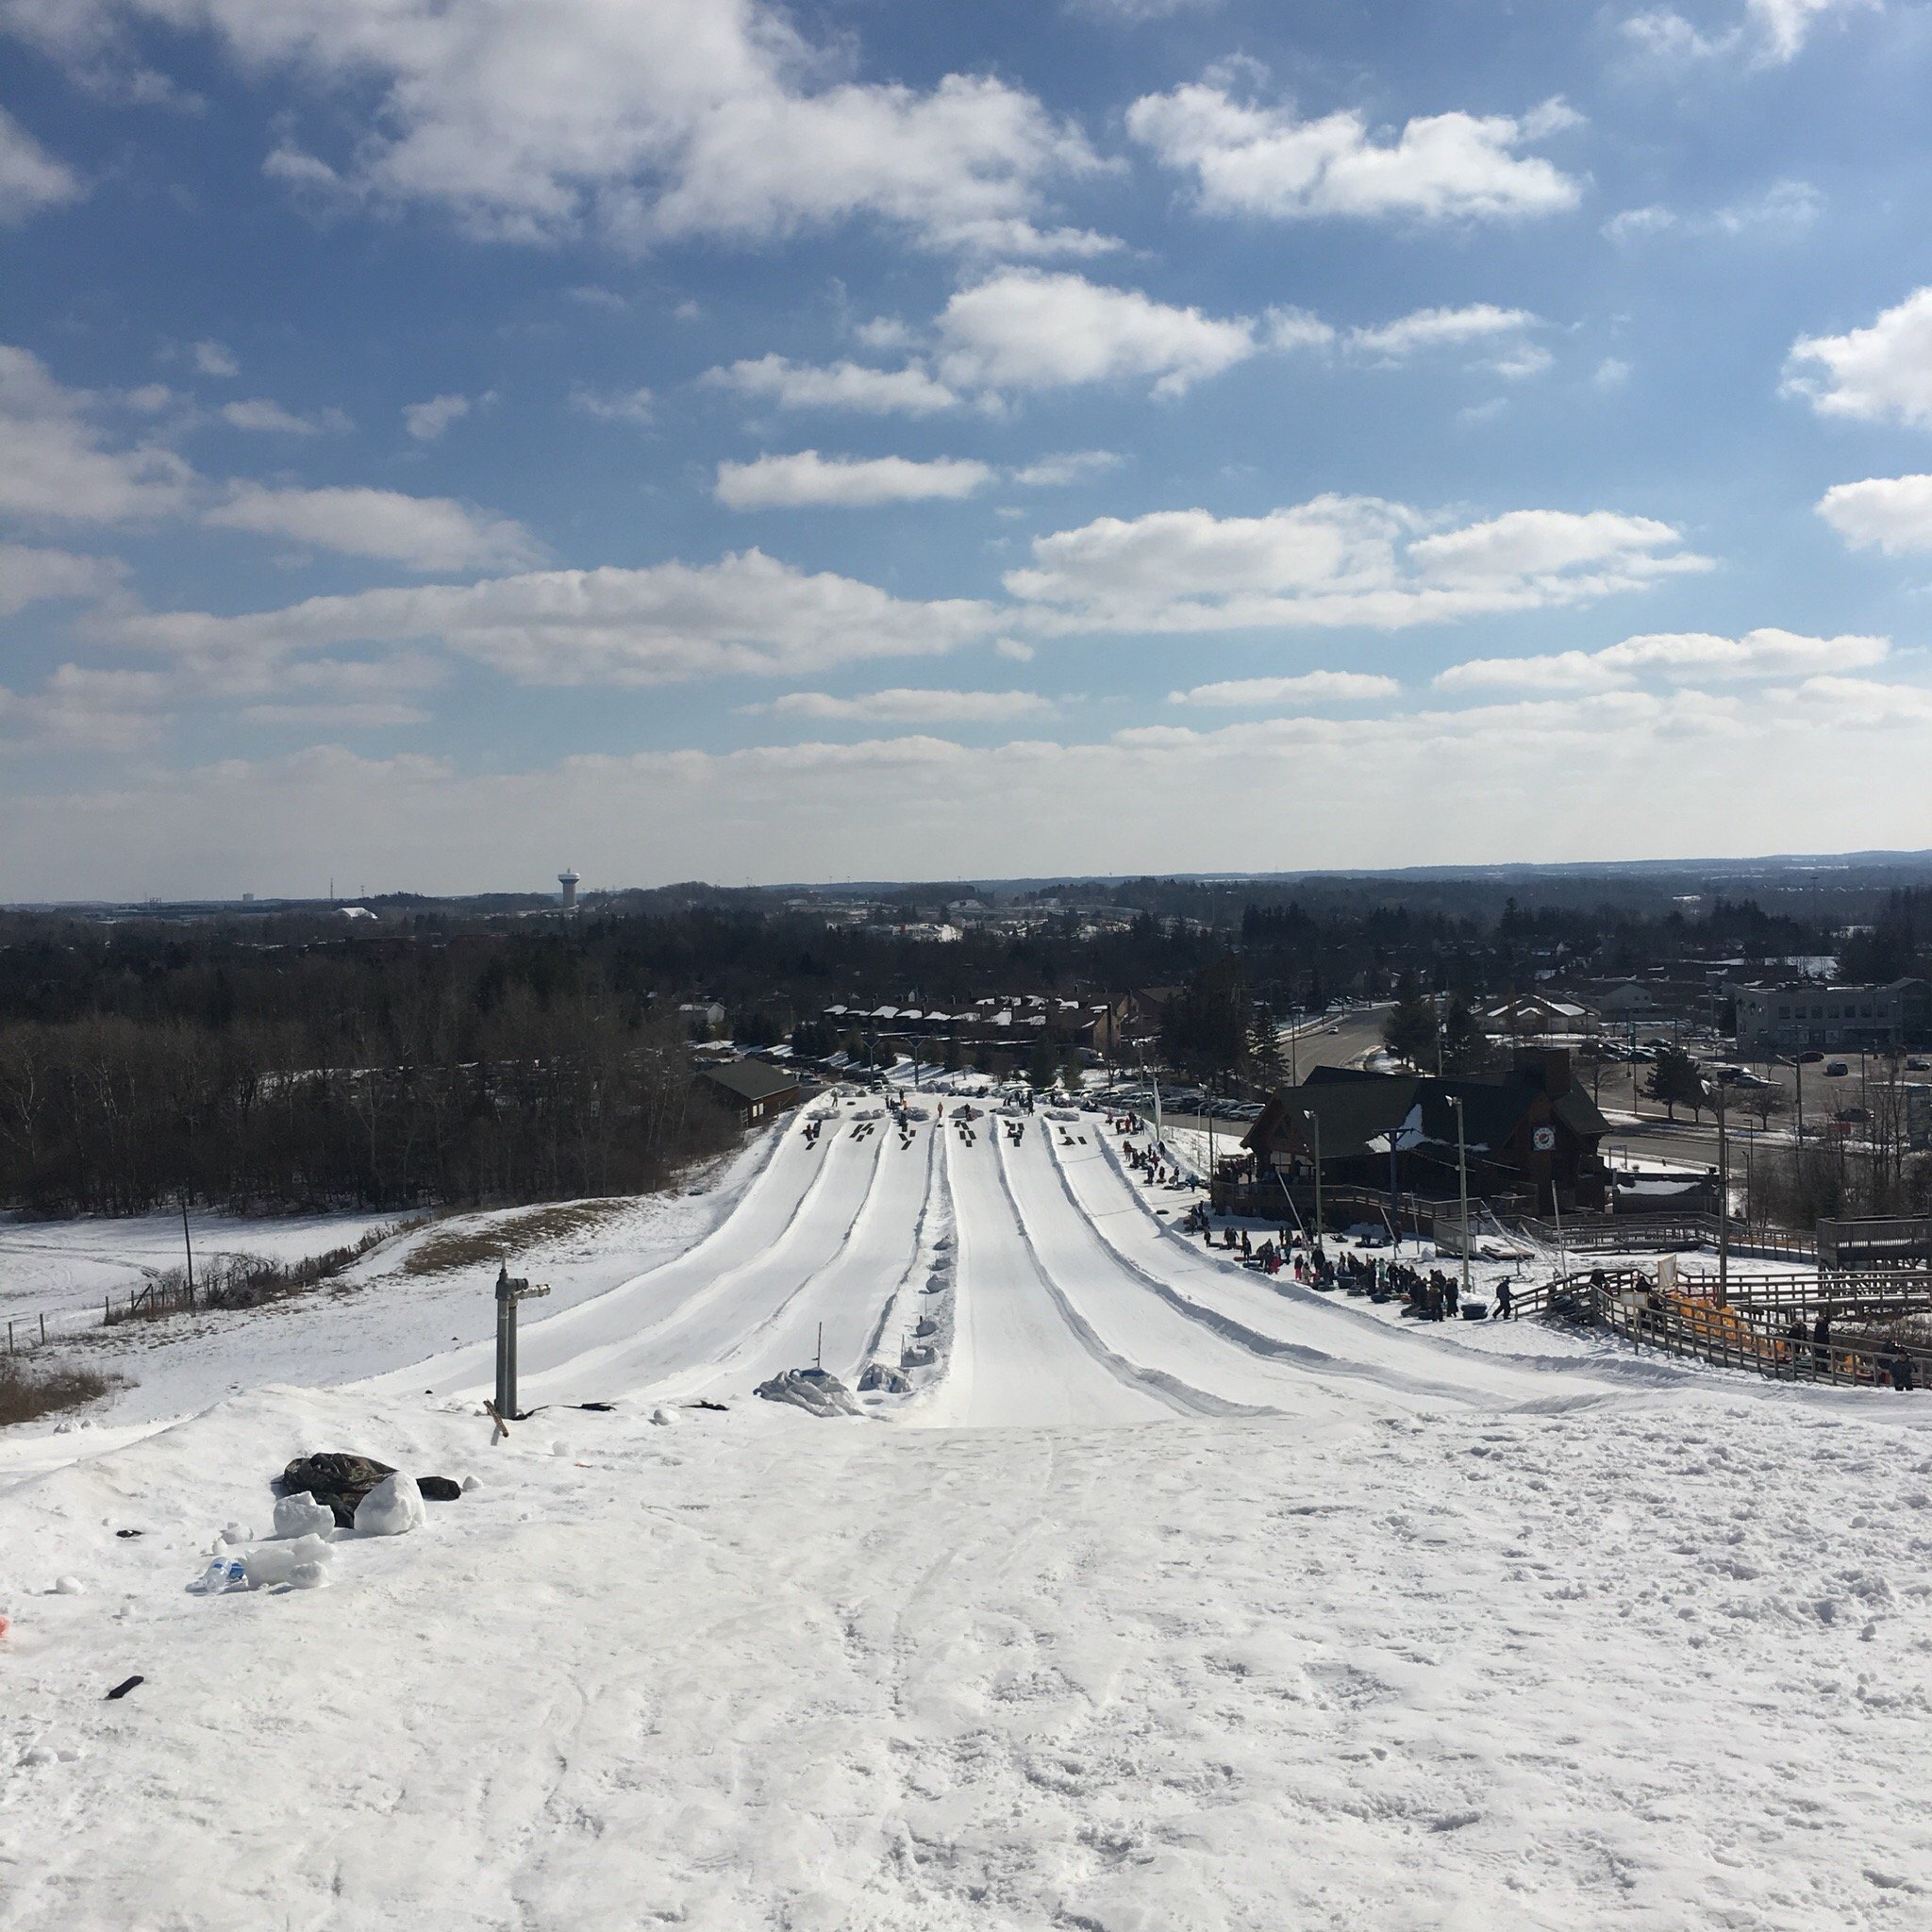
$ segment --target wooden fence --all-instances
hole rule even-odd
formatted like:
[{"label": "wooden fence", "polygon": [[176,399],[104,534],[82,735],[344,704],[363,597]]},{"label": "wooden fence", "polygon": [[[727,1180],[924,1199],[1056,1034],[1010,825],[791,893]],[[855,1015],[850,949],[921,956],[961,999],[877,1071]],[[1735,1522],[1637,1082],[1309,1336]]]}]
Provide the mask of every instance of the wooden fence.
[{"label": "wooden fence", "polygon": [[[1575,1321],[1603,1328],[1637,1346],[1782,1379],[1861,1386],[1896,1385],[1902,1359],[1914,1388],[1932,1387],[1932,1348],[1864,1329],[1932,1310],[1932,1275],[1902,1297],[1896,1274],[1839,1275],[1834,1279],[1732,1275],[1725,1304],[1716,1301],[1714,1275],[1669,1277],[1627,1267],[1574,1273],[1524,1288],[1516,1296],[1517,1312]],[[1818,1339],[1805,1316],[1828,1313],[1836,1332]]]}]

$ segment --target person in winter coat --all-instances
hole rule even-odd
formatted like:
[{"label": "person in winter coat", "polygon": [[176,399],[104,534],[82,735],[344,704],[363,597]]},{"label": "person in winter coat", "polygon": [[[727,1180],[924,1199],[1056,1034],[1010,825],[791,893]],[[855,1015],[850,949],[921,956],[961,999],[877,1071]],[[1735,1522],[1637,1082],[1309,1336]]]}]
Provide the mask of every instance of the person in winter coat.
[{"label": "person in winter coat", "polygon": [[1510,1280],[1507,1276],[1499,1284],[1496,1291],[1495,1319],[1509,1320],[1514,1318],[1514,1294]]}]

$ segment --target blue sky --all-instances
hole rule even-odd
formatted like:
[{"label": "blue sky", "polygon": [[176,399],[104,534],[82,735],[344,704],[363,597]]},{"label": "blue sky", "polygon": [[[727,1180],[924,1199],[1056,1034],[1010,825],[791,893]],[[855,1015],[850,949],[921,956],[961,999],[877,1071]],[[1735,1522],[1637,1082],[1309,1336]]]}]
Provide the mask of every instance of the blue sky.
[{"label": "blue sky", "polygon": [[0,0],[0,860],[2,897],[533,886],[570,861],[593,884],[1583,859],[1927,844],[1932,687],[1924,652],[1932,552],[1931,7],[1897,0],[1687,0],[1674,8],[1078,0],[964,8],[899,0],[775,8],[735,0]]}]

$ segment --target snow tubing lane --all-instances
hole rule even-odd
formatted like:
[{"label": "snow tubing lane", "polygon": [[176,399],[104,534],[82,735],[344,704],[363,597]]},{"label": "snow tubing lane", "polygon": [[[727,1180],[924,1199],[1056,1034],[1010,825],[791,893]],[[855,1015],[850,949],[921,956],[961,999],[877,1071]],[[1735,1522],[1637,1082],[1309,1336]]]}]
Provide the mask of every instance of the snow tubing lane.
[{"label": "snow tubing lane", "polygon": [[[1101,1219],[1075,1195],[1057,1148],[1054,1165],[1063,1190],[1123,1268],[1168,1305],[1230,1342],[1261,1357],[1286,1363],[1311,1374],[1363,1381],[1405,1394],[1468,1404],[1490,1403],[1508,1398],[1419,1377],[1401,1371],[1336,1357],[1316,1347],[1270,1336],[1192,1299],[1125,1254],[1101,1226]],[[1160,1233],[1185,1244],[1185,1240],[1148,1210],[1128,1181],[1130,1199]],[[1300,1295],[1283,1294],[1283,1300],[1305,1298],[1328,1313],[1336,1312],[1332,1304],[1308,1290],[1300,1290]],[[1370,1321],[1353,1310],[1341,1309],[1358,1321]],[[1385,1324],[1370,1323],[1378,1335],[1385,1331]]]},{"label": "snow tubing lane", "polygon": [[1087,1352],[1099,1361],[1120,1381],[1158,1398],[1179,1413],[1225,1418],[1248,1418],[1276,1415],[1277,1410],[1234,1403],[1195,1388],[1164,1372],[1140,1367],[1109,1347],[1076,1310],[1045,1266],[1015,1196],[1007,1170],[1004,1143],[995,1151],[1001,1190],[1036,1275],[1062,1319]]},{"label": "snow tubing lane", "polygon": [[[698,1317],[734,1291],[752,1271],[767,1266],[785,1250],[825,1186],[838,1151],[847,1137],[832,1139],[811,1180],[800,1197],[777,1240],[760,1253],[714,1277],[658,1318],[623,1337],[525,1376],[528,1382],[567,1371],[579,1372],[636,1349],[641,1342],[665,1339],[666,1333]],[[874,1141],[874,1166],[859,1204],[825,1265],[829,1267],[849,1242],[852,1232],[871,1198],[878,1169],[877,1137],[867,1137]],[[647,1389],[675,1376],[692,1374],[703,1365],[690,1364],[628,1385],[633,1389]],[[773,1318],[769,1317],[745,1334],[715,1365],[722,1367]],[[780,1305],[780,1311],[814,1276],[807,1274]]]},{"label": "snow tubing lane", "polygon": [[[765,1262],[789,1240],[827,1181],[834,1141],[813,1169],[775,1241],[760,1252],[691,1289],[673,1305],[618,1337],[594,1341],[581,1350],[537,1366],[528,1359],[534,1349],[552,1340],[567,1341],[573,1330],[589,1324],[595,1317],[611,1318],[613,1297],[641,1293],[665,1272],[689,1266],[753,1204],[757,1186],[747,1187],[737,1206],[704,1241],[601,1294],[525,1329],[519,1345],[525,1357],[520,1380],[532,1388],[546,1377],[597,1366],[709,1303],[749,1270]],[[475,1344],[472,1348],[488,1359],[491,1344]],[[769,1174],[770,1162],[758,1178]]]},{"label": "snow tubing lane", "polygon": [[[776,1325],[796,1300],[839,1268],[850,1250],[861,1224],[877,1210],[877,1197],[889,1184],[884,1137],[876,1134],[869,1137],[874,1143],[874,1165],[863,1195],[832,1253],[819,1268],[802,1275],[796,1284],[708,1367],[721,1372],[741,1357],[747,1349]],[[907,1268],[916,1260],[916,1244]]]}]

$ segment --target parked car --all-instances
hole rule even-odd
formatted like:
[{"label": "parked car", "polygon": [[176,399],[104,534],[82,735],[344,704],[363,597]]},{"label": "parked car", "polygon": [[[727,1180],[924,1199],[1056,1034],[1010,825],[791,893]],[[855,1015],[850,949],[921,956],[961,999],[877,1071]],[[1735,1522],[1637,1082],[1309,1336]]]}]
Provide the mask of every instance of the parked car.
[{"label": "parked car", "polygon": [[1874,1117],[1871,1110],[1861,1106],[1853,1105],[1837,1110],[1834,1116],[1836,1121],[1849,1124],[1869,1123]]},{"label": "parked car", "polygon": [[1849,1074],[1848,1064],[1841,1060],[1834,1060],[1825,1064],[1824,1070],[1824,1075],[1828,1077],[1842,1077]]},{"label": "parked car", "polygon": [[1808,1050],[1797,1055],[1797,1064],[1804,1065],[1817,1064],[1823,1061],[1824,1057],[1821,1051],[1815,1050]]},{"label": "parked car", "polygon": [[1914,1056],[1907,1058],[1905,1064],[1907,1071],[1923,1072],[1932,1071],[1932,1064],[1923,1058]]}]

